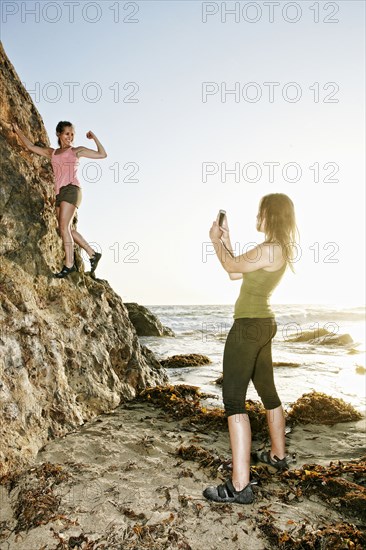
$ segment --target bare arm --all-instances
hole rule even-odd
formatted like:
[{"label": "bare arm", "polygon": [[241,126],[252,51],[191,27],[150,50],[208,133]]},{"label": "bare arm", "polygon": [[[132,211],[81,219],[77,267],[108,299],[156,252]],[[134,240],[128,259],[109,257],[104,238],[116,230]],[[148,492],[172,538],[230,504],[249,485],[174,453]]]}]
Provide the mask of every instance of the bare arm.
[{"label": "bare arm", "polygon": [[97,146],[97,151],[81,146],[75,148],[75,151],[78,157],[83,157],[97,159],[102,159],[107,157],[107,154],[103,146],[93,132],[89,131],[85,136],[89,139],[94,139]]},{"label": "bare arm", "polygon": [[256,271],[263,268],[269,267],[273,265],[273,259],[274,245],[268,245],[264,243],[258,245],[240,256],[234,257],[226,249],[221,239],[223,232],[217,221],[214,221],[210,231],[210,238],[213,244],[217,256],[222,266],[229,274],[238,273],[246,273]]},{"label": "bare arm", "polygon": [[48,147],[42,147],[34,145],[20,130],[16,123],[13,123],[12,126],[13,131],[16,133],[22,143],[27,149],[36,154],[50,158],[52,154],[53,149]]},{"label": "bare arm", "polygon": [[221,239],[215,237],[211,239],[217,256],[223,267],[229,274],[240,274],[256,271],[263,268],[269,267],[273,265],[272,254],[270,250],[270,246],[260,244],[242,255],[233,258],[226,250],[222,243]]},{"label": "bare arm", "polygon": [[[234,259],[234,252],[231,244],[229,232],[227,230],[227,234],[226,235],[224,231],[222,238],[221,236],[221,240],[224,246],[231,254]],[[235,273],[229,272],[229,278],[232,280],[238,280],[243,278],[243,273]]]}]

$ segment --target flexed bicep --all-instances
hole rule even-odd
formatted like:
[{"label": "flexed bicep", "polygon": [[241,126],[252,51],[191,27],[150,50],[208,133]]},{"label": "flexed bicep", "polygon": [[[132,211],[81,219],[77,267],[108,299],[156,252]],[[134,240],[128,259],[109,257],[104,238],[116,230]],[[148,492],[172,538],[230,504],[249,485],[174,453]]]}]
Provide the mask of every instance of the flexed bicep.
[{"label": "flexed bicep", "polygon": [[101,159],[106,158],[106,155],[98,151],[96,151],[82,146],[77,148],[76,149],[75,151],[78,158],[84,157],[86,158],[97,159]]}]

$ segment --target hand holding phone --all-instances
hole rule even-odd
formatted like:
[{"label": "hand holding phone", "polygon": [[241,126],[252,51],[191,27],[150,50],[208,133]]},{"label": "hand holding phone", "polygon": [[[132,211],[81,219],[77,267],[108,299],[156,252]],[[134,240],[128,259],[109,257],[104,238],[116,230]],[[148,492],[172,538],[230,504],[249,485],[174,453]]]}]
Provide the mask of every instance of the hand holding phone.
[{"label": "hand holding phone", "polygon": [[217,222],[219,226],[222,231],[222,234],[221,241],[224,247],[231,257],[234,257],[232,252],[226,246],[224,241],[225,237],[228,237],[228,230],[229,232],[226,216],[226,211],[221,209],[220,208],[219,213],[217,218]]}]

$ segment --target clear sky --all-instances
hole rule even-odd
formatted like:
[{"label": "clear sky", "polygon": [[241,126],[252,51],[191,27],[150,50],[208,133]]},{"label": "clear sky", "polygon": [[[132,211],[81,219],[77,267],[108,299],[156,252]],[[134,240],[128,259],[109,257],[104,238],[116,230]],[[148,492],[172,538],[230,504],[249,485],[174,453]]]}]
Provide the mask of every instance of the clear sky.
[{"label": "clear sky", "polygon": [[70,120],[76,127],[75,145],[94,146],[84,135],[89,129],[97,134],[109,156],[99,162],[82,159],[80,173],[84,197],[79,213],[79,231],[104,254],[98,268],[98,277],[107,279],[124,300],[147,304],[234,304],[241,282],[231,280],[210,252],[208,231],[220,207],[227,210],[232,241],[238,253],[263,240],[263,234],[256,232],[255,225],[259,199],[268,192],[288,193],[295,205],[300,238],[296,275],[288,271],[273,295],[272,303],[301,303],[364,304],[365,240],[364,126],[365,122],[364,35],[365,5],[363,1],[312,2],[289,2],[112,1],[2,2],[2,39],[4,48],[41,114],[53,146],[57,146],[55,127],[60,120]]}]

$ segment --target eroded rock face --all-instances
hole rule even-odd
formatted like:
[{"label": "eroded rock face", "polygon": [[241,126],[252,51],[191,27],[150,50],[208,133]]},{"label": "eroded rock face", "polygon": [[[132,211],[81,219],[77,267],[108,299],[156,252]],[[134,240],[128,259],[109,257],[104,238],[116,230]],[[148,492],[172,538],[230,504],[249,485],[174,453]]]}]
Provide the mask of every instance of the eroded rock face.
[{"label": "eroded rock face", "polygon": [[49,159],[35,155],[22,147],[8,123],[15,120],[30,141],[48,147],[49,141],[41,118],[0,44],[0,94],[3,99],[0,126],[1,165],[0,210],[0,475],[30,462],[49,437],[61,436],[96,415],[114,409],[120,402],[133,398],[139,390],[151,385],[166,383],[168,379],[165,371],[150,351],[140,346],[137,335],[122,301],[106,281],[91,278],[82,271],[69,279],[57,280],[51,275],[62,267],[63,253],[61,240],[57,234],[54,206],[53,175]]}]

